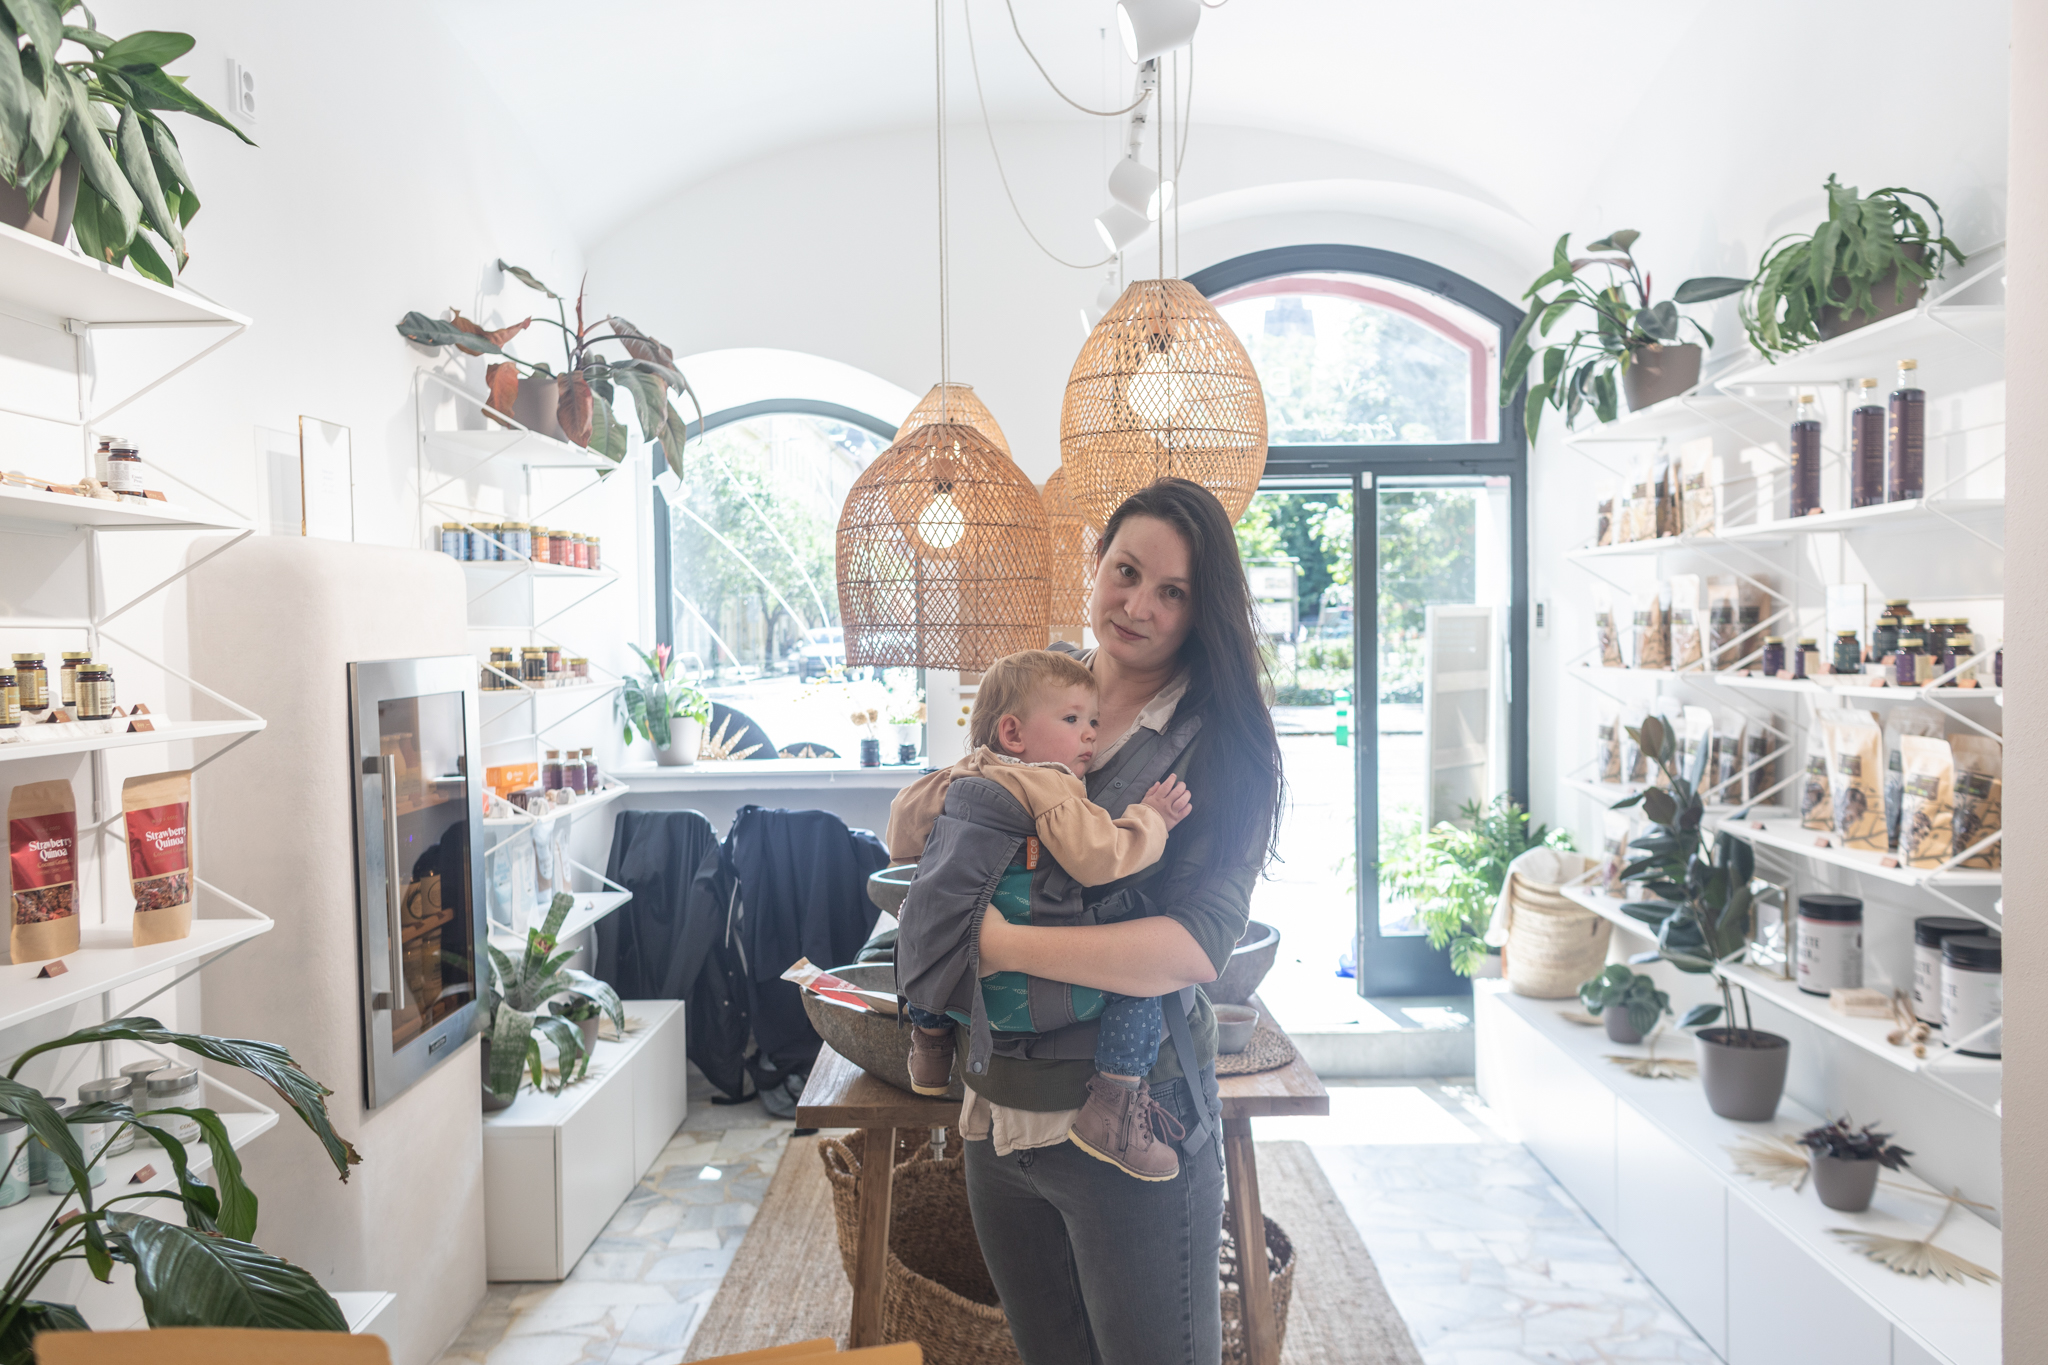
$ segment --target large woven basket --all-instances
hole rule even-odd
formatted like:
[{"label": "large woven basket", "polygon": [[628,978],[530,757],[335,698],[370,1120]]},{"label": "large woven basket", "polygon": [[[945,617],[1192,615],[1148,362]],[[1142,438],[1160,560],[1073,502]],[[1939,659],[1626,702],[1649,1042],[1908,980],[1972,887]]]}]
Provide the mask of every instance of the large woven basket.
[{"label": "large woven basket", "polygon": [[[886,1341],[918,1341],[929,1365],[1021,1365],[978,1244],[969,1208],[958,1132],[948,1131],[945,1157],[934,1159],[920,1129],[899,1132],[892,1186],[888,1265],[885,1274],[883,1329]],[[843,1138],[820,1138],[818,1149],[831,1185],[839,1251],[849,1282],[853,1281],[859,1222],[857,1184],[864,1156],[864,1134],[856,1131]],[[1223,1365],[1247,1365],[1236,1245],[1226,1222],[1220,1259]],[[1290,1239],[1271,1218],[1265,1218],[1265,1239],[1277,1338],[1284,1344],[1296,1260]]]},{"label": "large woven basket", "polygon": [[1521,995],[1550,1000],[1576,996],[1579,985],[1599,972],[1605,963],[1613,924],[1574,902],[1557,889],[1517,876],[1511,884],[1512,914],[1509,923],[1504,972],[1511,990]]}]

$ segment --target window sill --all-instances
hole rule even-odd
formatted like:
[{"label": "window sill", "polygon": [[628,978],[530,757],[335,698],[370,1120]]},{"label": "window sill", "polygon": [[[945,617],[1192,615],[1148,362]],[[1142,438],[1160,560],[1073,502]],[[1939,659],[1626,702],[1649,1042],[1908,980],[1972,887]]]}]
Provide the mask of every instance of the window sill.
[{"label": "window sill", "polygon": [[833,787],[898,790],[926,773],[922,764],[861,767],[856,761],[831,759],[778,759],[763,761],[701,761],[695,765],[669,767],[646,764],[623,765],[609,769],[609,775],[627,782],[638,792],[709,790],[789,790]]}]

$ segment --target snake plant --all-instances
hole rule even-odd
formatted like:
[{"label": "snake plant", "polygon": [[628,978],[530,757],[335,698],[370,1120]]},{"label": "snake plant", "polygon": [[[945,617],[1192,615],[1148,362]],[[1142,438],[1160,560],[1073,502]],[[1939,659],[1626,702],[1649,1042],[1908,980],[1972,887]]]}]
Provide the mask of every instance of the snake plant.
[{"label": "snake plant", "polygon": [[622,1003],[613,988],[583,972],[565,967],[576,950],[555,952],[558,933],[575,900],[569,893],[556,893],[543,924],[530,930],[521,956],[516,960],[495,946],[487,945],[491,969],[483,1000],[486,1038],[490,1041],[489,1088],[500,1096],[516,1094],[524,1067],[538,1091],[547,1088],[538,1036],[544,1034],[556,1048],[558,1065],[557,1093],[574,1078],[587,1072],[590,1058],[576,1024],[546,1010],[549,1002],[563,995],[582,997],[599,1005],[623,1035],[625,1024]]},{"label": "snake plant", "polygon": [[[163,67],[192,50],[195,40],[183,32],[141,31],[117,40],[99,31],[91,11],[72,0],[7,0],[0,7],[0,31],[13,58],[0,53],[0,177],[37,202],[68,159],[75,158],[81,175],[72,227],[85,254],[110,263],[131,262],[141,274],[169,285],[175,273],[143,230],[144,226],[166,245],[181,271],[188,257],[184,231],[200,207],[176,139],[160,113],[177,112],[220,125],[251,146],[254,142]],[[70,46],[85,56],[60,61],[60,50]],[[73,10],[79,10],[83,25],[65,22]]]},{"label": "snake plant", "polygon": [[[168,1031],[154,1018],[131,1016],[95,1025],[23,1051],[0,1080],[0,1112],[21,1120],[63,1171],[51,1174],[51,1192],[61,1193],[0,1290],[0,1365],[29,1365],[35,1336],[43,1331],[91,1330],[75,1308],[34,1297],[45,1278],[62,1262],[83,1261],[97,1280],[109,1281],[115,1265],[127,1265],[151,1327],[242,1327],[346,1332],[348,1325],[336,1301],[307,1271],[254,1246],[259,1201],[243,1180],[241,1167],[221,1118],[210,1108],[176,1108],[137,1114],[128,1104],[105,1102],[83,1105],[66,1120],[51,1101],[16,1079],[28,1061],[48,1051],[126,1041],[184,1049],[204,1059],[236,1067],[262,1079],[314,1134],[344,1182],[361,1155],[334,1132],[324,1103],[330,1090],[303,1072],[285,1049],[271,1043]],[[80,1146],[78,1124],[102,1124],[107,1146],[125,1126],[137,1128],[160,1144],[177,1188],[93,1187],[88,1172],[106,1148],[89,1153]],[[167,1126],[172,1113],[196,1122],[212,1160],[211,1184],[193,1173],[192,1155]],[[182,1225],[132,1211],[139,1202],[173,1201],[183,1209]]]}]

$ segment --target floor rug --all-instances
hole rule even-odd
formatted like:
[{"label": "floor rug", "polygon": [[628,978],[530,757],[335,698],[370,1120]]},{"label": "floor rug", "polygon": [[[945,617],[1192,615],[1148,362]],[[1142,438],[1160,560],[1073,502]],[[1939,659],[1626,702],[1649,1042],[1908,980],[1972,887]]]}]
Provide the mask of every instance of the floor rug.
[{"label": "floor rug", "polygon": [[[693,1361],[817,1337],[845,1338],[852,1296],[838,1256],[830,1192],[812,1137],[790,1141],[764,1200],[691,1343],[687,1358]],[[1309,1148],[1300,1142],[1258,1143],[1261,1194],[1266,1213],[1287,1231],[1299,1259],[1282,1365],[1421,1365],[1421,1359],[1363,1244]]]}]

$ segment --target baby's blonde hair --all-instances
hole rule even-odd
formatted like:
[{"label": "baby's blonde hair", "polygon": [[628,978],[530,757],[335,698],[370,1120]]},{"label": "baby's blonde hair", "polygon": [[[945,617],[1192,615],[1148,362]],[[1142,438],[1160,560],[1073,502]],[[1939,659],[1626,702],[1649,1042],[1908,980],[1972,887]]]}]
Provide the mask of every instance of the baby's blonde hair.
[{"label": "baby's blonde hair", "polygon": [[1093,692],[1099,687],[1091,670],[1070,655],[1047,650],[1025,650],[1000,659],[985,672],[979,686],[970,719],[970,736],[973,746],[998,748],[998,727],[1003,716],[1010,715],[1023,719],[1051,688],[1085,687]]}]

